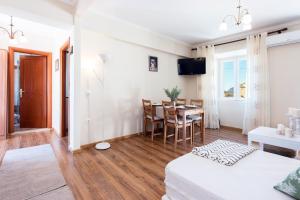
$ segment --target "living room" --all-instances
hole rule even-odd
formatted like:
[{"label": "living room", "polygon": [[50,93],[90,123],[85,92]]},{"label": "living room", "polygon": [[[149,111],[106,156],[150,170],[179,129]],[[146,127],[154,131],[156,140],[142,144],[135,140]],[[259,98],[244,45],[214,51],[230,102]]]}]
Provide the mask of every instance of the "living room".
[{"label": "living room", "polygon": [[[100,0],[13,0],[0,0],[0,108],[0,199],[159,199],[170,200],[193,199],[300,199],[299,187],[290,177],[296,177],[300,163],[298,153],[300,149],[300,93],[298,88],[300,69],[300,3],[294,0],[284,2],[277,0],[250,1],[246,0],[207,1],[201,0],[176,1]],[[37,88],[41,89],[43,102],[32,92]],[[43,125],[30,124],[43,118]],[[38,63],[37,59],[43,59],[43,66]],[[257,177],[265,177],[262,181]]]}]

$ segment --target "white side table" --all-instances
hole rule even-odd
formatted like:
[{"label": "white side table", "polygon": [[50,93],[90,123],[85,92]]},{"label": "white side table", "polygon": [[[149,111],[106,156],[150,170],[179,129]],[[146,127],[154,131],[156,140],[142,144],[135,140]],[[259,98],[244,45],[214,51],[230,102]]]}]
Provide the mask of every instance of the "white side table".
[{"label": "white side table", "polygon": [[295,150],[296,152],[296,157],[298,157],[298,152],[300,149],[300,137],[299,135],[295,135],[295,136],[291,138],[283,135],[278,135],[275,128],[263,127],[258,127],[248,133],[248,145],[251,145],[253,141],[254,142],[258,142],[261,150],[263,150],[263,148],[264,144],[268,144],[271,145],[285,148]]}]

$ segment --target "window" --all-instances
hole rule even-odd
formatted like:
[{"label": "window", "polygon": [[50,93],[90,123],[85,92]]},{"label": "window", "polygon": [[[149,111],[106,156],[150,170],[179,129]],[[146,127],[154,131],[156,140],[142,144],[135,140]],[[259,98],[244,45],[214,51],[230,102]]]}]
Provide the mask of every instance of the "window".
[{"label": "window", "polygon": [[235,95],[235,65],[234,61],[224,61],[223,64],[223,85],[224,97],[234,97]]},{"label": "window", "polygon": [[245,57],[232,57],[234,58],[220,60],[220,70],[221,78],[220,85],[221,97],[225,98],[238,99],[245,99],[246,95],[246,90],[247,84],[246,86],[247,68],[247,61]]},{"label": "window", "polygon": [[239,77],[238,81],[239,87],[239,97],[241,98],[245,98],[246,96],[246,85],[247,69],[247,63],[246,59],[239,59]]}]

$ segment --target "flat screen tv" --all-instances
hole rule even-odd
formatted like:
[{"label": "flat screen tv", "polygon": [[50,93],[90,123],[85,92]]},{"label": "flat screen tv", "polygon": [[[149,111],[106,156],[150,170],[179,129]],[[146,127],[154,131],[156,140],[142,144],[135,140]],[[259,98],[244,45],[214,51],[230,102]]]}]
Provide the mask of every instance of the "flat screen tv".
[{"label": "flat screen tv", "polygon": [[205,74],[206,72],[206,60],[204,57],[200,57],[200,58],[179,59],[178,60],[178,74],[181,75],[198,75]]}]

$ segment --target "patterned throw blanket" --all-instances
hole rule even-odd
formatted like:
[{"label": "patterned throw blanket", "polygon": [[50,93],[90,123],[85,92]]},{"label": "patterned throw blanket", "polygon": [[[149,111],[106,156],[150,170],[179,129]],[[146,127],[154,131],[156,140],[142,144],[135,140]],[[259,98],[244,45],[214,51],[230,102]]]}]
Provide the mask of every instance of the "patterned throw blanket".
[{"label": "patterned throw blanket", "polygon": [[241,159],[248,155],[256,150],[255,148],[245,145],[237,143],[224,140],[218,140],[216,141],[211,143],[204,146],[198,147],[194,147],[192,151],[193,154],[215,161],[219,163],[227,166],[231,166],[233,165]]}]

